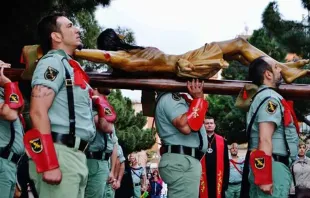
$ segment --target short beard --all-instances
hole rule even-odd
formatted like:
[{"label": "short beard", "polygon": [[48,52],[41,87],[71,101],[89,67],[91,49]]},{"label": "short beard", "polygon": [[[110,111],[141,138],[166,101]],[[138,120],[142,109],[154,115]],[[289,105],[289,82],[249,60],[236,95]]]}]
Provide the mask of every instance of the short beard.
[{"label": "short beard", "polygon": [[237,156],[237,153],[231,153],[231,156]]},{"label": "short beard", "polygon": [[280,88],[278,87],[283,83],[283,79],[281,74],[280,77],[280,79],[278,81],[277,80],[275,84],[276,88]]},{"label": "short beard", "polygon": [[79,50],[82,50],[84,46],[82,45],[84,44],[81,44],[77,46],[78,51]]}]

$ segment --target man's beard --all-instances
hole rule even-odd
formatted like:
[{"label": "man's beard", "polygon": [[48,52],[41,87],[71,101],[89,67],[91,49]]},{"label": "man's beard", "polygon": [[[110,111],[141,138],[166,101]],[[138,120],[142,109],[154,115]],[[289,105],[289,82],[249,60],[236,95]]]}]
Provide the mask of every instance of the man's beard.
[{"label": "man's beard", "polygon": [[230,154],[232,155],[230,156],[237,156],[237,153],[235,152]]},{"label": "man's beard", "polygon": [[277,80],[275,84],[276,88],[280,88],[278,87],[283,83],[283,79],[281,74],[278,80]]},{"label": "man's beard", "polygon": [[77,48],[78,50],[82,50],[84,46],[83,45],[82,43],[78,45]]}]

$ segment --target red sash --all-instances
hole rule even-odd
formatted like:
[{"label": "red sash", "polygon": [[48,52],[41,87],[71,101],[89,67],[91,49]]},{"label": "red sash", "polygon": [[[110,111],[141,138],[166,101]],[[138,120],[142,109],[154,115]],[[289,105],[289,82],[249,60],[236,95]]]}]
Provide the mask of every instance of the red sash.
[{"label": "red sash", "polygon": [[[216,164],[217,168],[216,173],[216,197],[214,198],[221,198],[223,181],[224,167],[224,138],[216,134],[214,134],[216,139],[215,138],[216,144],[216,153],[217,151]],[[200,181],[200,188],[199,190],[200,198],[208,198],[207,175],[206,165],[206,161],[205,156],[201,159],[202,173]]]},{"label": "red sash", "polygon": [[244,162],[245,161],[240,162],[236,162],[232,159],[230,159],[230,163],[232,163],[232,164],[237,171],[242,175],[242,171],[238,168],[236,164],[243,164]]}]

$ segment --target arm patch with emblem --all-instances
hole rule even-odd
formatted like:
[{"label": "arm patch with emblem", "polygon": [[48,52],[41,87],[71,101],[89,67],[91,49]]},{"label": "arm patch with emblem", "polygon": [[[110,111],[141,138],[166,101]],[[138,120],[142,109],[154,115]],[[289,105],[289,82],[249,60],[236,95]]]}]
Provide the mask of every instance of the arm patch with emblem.
[{"label": "arm patch with emblem", "polygon": [[50,66],[48,66],[48,68],[46,70],[44,74],[44,78],[47,80],[54,81],[59,73],[59,71],[54,68]]},{"label": "arm patch with emblem", "polygon": [[274,114],[275,113],[278,106],[278,104],[277,104],[271,100],[270,100],[267,102],[266,111],[267,112],[270,114]]}]

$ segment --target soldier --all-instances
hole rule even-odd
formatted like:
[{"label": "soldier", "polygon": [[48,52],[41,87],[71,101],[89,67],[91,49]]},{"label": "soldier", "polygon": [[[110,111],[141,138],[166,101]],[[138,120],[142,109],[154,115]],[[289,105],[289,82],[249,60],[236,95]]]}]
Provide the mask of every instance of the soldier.
[{"label": "soldier", "polygon": [[[113,182],[108,185],[105,198],[112,198],[117,197],[119,196],[123,198],[128,195],[126,193],[124,197],[123,195],[124,191],[118,191],[116,190],[120,189],[122,179],[124,174],[125,166],[125,159],[121,146],[117,144],[117,157],[115,165],[114,177],[115,177]],[[122,195],[119,195],[120,194]]]},{"label": "soldier", "polygon": [[38,33],[40,40],[40,44],[45,55],[40,59],[34,72],[32,80],[32,90],[30,106],[30,116],[33,128],[27,132],[24,137],[24,142],[27,152],[30,156],[29,167],[30,176],[34,181],[39,197],[50,198],[71,198],[84,197],[85,189],[87,182],[88,170],[85,152],[89,143],[94,139],[96,130],[92,113],[92,100],[89,93],[91,88],[88,84],[88,77],[77,62],[70,57],[74,51],[82,45],[78,28],[74,26],[70,20],[62,14],[56,13],[45,17],[38,23]]},{"label": "soldier", "polygon": [[87,164],[89,172],[86,190],[85,195],[86,198],[101,198],[105,197],[104,194],[107,183],[108,177],[110,182],[112,182],[114,178],[113,174],[114,170],[114,165],[116,158],[116,153],[112,157],[112,170],[110,174],[110,172],[108,163],[112,152],[114,147],[117,148],[116,144],[117,138],[115,134],[114,123],[116,119],[116,114],[113,108],[109,103],[105,95],[100,94],[98,90],[94,89],[92,93],[96,111],[94,111],[94,117],[95,123],[97,127],[97,134],[95,139],[91,143],[87,152],[86,153],[87,160]]},{"label": "soldier", "polygon": [[24,153],[24,147],[22,139],[23,135],[23,129],[22,122],[19,116],[24,104],[23,97],[19,89],[17,82],[11,82],[3,73],[4,68],[10,67],[10,64],[5,63],[0,60],[0,65],[1,69],[0,74],[0,127],[1,131],[0,136],[0,189],[1,197],[6,198],[13,198],[15,190],[16,183],[17,165],[19,161]]},{"label": "soldier", "polygon": [[230,153],[231,155],[229,173],[229,181],[228,188],[225,193],[226,197],[229,198],[239,198],[240,196],[241,185],[243,170],[244,163],[244,159],[239,157],[238,154],[238,145],[237,143],[233,143],[231,144]]},{"label": "soldier", "polygon": [[247,114],[247,132],[249,136],[248,154],[247,158],[250,165],[250,171],[249,175],[244,171],[243,181],[248,175],[249,187],[249,195],[243,194],[247,188],[242,187],[242,197],[253,197],[257,198],[264,197],[275,197],[280,198],[288,196],[292,178],[289,168],[290,159],[295,160],[298,149],[298,136],[295,123],[297,123],[293,116],[294,112],[290,105],[289,105],[282,96],[275,91],[282,81],[281,73],[281,68],[271,59],[267,57],[260,57],[253,61],[249,68],[249,77],[259,88],[257,93],[252,99],[252,103]]},{"label": "soldier", "polygon": [[162,155],[159,165],[159,171],[162,178],[168,187],[168,198],[180,198],[199,197],[199,186],[201,174],[201,166],[200,162],[202,151],[205,152],[207,148],[207,137],[205,128],[203,125],[204,117],[207,111],[208,103],[204,100],[203,87],[203,81],[201,84],[198,80],[194,81],[188,83],[187,87],[189,93],[193,99],[188,98],[185,94],[180,95],[179,93],[160,93],[157,97],[157,102],[155,114],[156,126],[160,138],[162,143],[161,151]]},{"label": "soldier", "polygon": [[119,145],[117,145],[117,160],[115,166],[115,172],[114,177],[115,175],[115,181],[114,181],[112,186],[114,190],[116,190],[120,188],[121,182],[124,174],[125,166],[125,156],[124,158],[122,147]]}]

